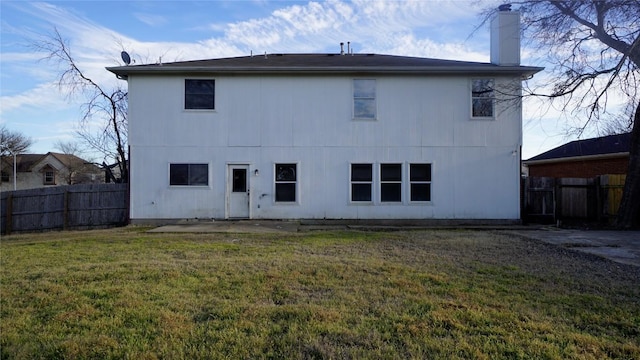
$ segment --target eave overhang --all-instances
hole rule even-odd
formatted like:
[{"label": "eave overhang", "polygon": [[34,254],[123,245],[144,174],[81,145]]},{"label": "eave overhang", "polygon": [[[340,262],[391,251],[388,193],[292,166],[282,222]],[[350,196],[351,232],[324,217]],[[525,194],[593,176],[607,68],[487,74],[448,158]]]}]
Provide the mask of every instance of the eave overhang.
[{"label": "eave overhang", "polygon": [[538,165],[559,163],[577,161],[605,160],[606,159],[621,158],[628,157],[630,152],[620,152],[618,153],[613,153],[592,155],[578,156],[558,158],[537,160],[523,160],[522,163],[528,166],[531,165]]},{"label": "eave overhang", "polygon": [[332,75],[359,73],[387,75],[466,75],[470,74],[485,75],[519,75],[527,78],[544,69],[540,67],[510,66],[492,67],[481,66],[460,68],[456,67],[337,67],[276,67],[266,68],[244,67],[166,67],[160,65],[152,67],[136,68],[127,66],[121,67],[107,67],[106,69],[120,77],[127,77],[132,74],[145,75],[207,74],[212,75],[216,74],[245,75],[319,75],[323,74]]}]

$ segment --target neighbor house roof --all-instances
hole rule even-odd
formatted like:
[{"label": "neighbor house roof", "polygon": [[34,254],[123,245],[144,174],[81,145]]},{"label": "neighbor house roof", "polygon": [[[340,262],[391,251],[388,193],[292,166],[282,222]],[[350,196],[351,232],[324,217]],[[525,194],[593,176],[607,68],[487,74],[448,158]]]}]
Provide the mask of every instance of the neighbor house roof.
[{"label": "neighbor house roof", "polygon": [[631,133],[627,133],[574,141],[555,148],[524,161],[527,164],[533,164],[537,163],[561,161],[579,158],[591,158],[621,156],[628,155],[630,146]]},{"label": "neighbor house roof", "polygon": [[[32,168],[43,160],[48,156],[52,156],[69,168],[75,167],[76,168],[87,164],[87,161],[74,155],[50,152],[46,154],[20,154],[16,155],[16,167],[18,172],[27,172],[32,170]],[[3,159],[3,167],[9,165],[13,166],[13,156],[8,156]]]},{"label": "neighbor house roof", "polygon": [[318,53],[314,54],[269,54],[227,58],[126,66],[110,67],[106,69],[125,79],[130,74],[144,74],[161,73],[165,74],[180,73],[202,73],[285,74],[295,73],[306,74],[353,73],[353,72],[393,74],[507,74],[529,76],[541,71],[541,67],[495,65],[490,63],[471,62],[426,58],[373,54],[347,54]]}]

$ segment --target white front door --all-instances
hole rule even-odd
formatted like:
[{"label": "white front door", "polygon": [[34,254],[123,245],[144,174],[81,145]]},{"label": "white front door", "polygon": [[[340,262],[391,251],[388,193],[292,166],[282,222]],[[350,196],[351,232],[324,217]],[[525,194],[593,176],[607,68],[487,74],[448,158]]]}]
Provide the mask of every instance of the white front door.
[{"label": "white front door", "polygon": [[228,200],[229,218],[249,218],[249,200],[249,165],[229,165],[227,189],[228,195]]}]

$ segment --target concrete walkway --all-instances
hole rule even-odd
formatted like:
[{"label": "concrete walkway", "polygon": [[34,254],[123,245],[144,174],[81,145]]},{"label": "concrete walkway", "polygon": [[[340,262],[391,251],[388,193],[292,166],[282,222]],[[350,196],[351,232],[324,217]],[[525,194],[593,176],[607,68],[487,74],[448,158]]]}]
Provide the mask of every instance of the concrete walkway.
[{"label": "concrete walkway", "polygon": [[296,221],[279,221],[259,220],[255,221],[247,220],[237,220],[239,221],[229,220],[220,221],[212,220],[190,220],[186,221],[181,221],[174,224],[166,225],[155,228],[148,231],[154,233],[178,233],[182,232],[189,233],[211,233],[215,232],[230,233],[267,233],[298,232],[300,223]]},{"label": "concrete walkway", "polygon": [[361,230],[382,231],[405,230],[467,228],[477,230],[493,230],[508,234],[513,234],[574,250],[594,254],[621,263],[640,267],[640,231],[587,230],[569,229],[561,229],[550,226],[464,226],[460,227],[418,226],[407,225],[399,226],[337,223],[331,224],[303,223],[299,221],[243,220],[236,221],[189,220],[170,225],[161,226],[148,231],[153,233],[174,232],[203,233],[217,232],[230,233],[295,233],[301,231],[326,230]]},{"label": "concrete walkway", "polygon": [[506,230],[507,233],[516,233],[518,235],[575,250],[597,255],[620,263],[632,265],[640,267],[640,231],[591,230],[567,229],[561,229],[554,227],[541,227],[530,230]]}]

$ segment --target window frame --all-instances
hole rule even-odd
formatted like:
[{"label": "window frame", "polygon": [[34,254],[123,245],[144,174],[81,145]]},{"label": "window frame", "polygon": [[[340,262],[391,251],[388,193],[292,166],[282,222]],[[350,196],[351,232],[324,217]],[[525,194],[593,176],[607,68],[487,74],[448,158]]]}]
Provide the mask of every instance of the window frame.
[{"label": "window frame", "polygon": [[[379,177],[378,175],[379,182],[378,186],[379,192],[379,200],[381,204],[404,204],[404,194],[403,187],[404,181],[404,175],[403,171],[404,165],[403,163],[380,163],[378,167],[379,169]],[[400,177],[399,180],[386,180],[382,178],[386,175],[382,167],[389,166],[389,165],[400,166],[399,173]],[[394,185],[394,184],[399,186],[399,200],[384,200],[385,192],[383,185]]]},{"label": "window frame", "polygon": [[[183,110],[185,111],[208,112],[212,112],[216,111],[216,78],[210,78],[204,77],[206,78],[184,78],[183,85]],[[212,93],[213,100],[213,108],[195,107],[187,107],[188,103],[187,98],[188,95],[209,95],[204,93],[187,93],[187,81],[213,81],[213,95]]]},{"label": "window frame", "polygon": [[[420,204],[431,203],[433,199],[432,193],[433,171],[433,163],[408,163],[408,195],[409,203]],[[413,200],[413,184],[429,185],[429,200]],[[412,173],[412,167],[415,165],[428,165],[429,169],[428,180],[413,180]]]},{"label": "window frame", "polygon": [[[352,116],[353,120],[371,121],[375,121],[378,119],[377,98],[377,80],[368,78],[353,78],[352,81]],[[362,101],[366,100],[373,101],[373,112],[372,117],[366,116],[357,116],[357,108],[356,104],[358,100]],[[373,82],[373,96],[356,96],[356,82],[360,81],[364,82],[369,81]]]},{"label": "window frame", "polygon": [[[174,188],[208,188],[210,185],[210,167],[209,163],[193,163],[178,162],[174,163],[168,163],[168,179],[169,187]],[[192,179],[190,174],[191,166],[196,166],[194,165],[205,166],[207,171],[206,178],[206,184],[202,184],[198,183],[191,184]],[[172,183],[172,166],[177,165],[187,166],[187,173],[186,175],[187,179],[187,183],[180,183],[176,184]]]},{"label": "window frame", "polygon": [[[470,115],[472,119],[480,119],[491,120],[495,119],[495,111],[496,113],[495,105],[496,101],[495,90],[495,78],[472,78],[470,81]],[[474,103],[477,101],[490,101],[491,105],[491,115],[475,115],[474,110],[475,108]],[[480,91],[476,91],[475,83],[480,81],[484,82],[488,82],[488,87],[490,87],[490,91],[483,89]],[[488,92],[490,96],[474,95],[477,93],[483,94],[481,93]]]},{"label": "window frame", "polygon": [[[299,163],[295,162],[278,162],[274,163],[273,184],[273,200],[275,204],[282,205],[295,205],[299,203]],[[279,184],[283,185],[288,184],[294,184],[294,193],[293,191],[294,198],[292,201],[284,200],[278,200],[278,186]],[[294,167],[294,180],[286,180],[288,179],[280,180],[278,178],[278,166],[291,166],[292,164]]]},{"label": "window frame", "polygon": [[[375,176],[374,171],[374,163],[355,162],[357,163],[350,163],[349,170],[349,180],[350,178],[349,195],[350,203],[361,204],[372,204],[374,201],[374,180]],[[354,165],[368,165],[370,168],[371,174],[370,180],[354,180],[353,173],[354,175]],[[369,200],[354,200],[354,185],[369,185]]]},{"label": "window frame", "polygon": [[[43,185],[56,185],[56,173],[54,170],[50,169],[47,169],[43,171]],[[48,178],[47,174],[51,174],[50,176],[50,180],[48,180]]]},{"label": "window frame", "polygon": [[4,183],[5,182],[9,183],[10,182],[12,181],[12,174],[4,170],[2,170],[0,174],[0,182]]}]

